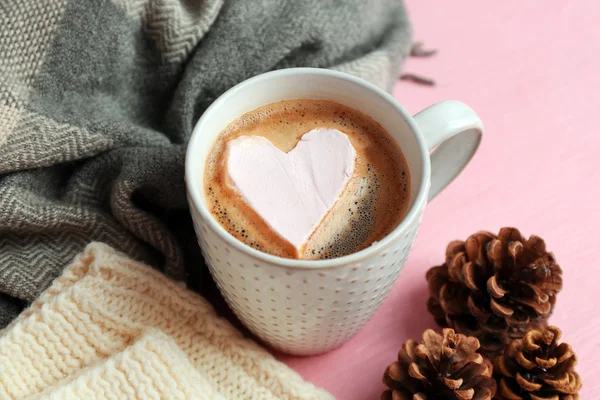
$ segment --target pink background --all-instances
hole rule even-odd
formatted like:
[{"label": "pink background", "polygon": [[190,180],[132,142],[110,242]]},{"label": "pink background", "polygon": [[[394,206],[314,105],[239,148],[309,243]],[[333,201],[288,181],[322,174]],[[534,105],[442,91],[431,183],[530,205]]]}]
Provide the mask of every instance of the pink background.
[{"label": "pink background", "polygon": [[395,90],[395,97],[413,113],[437,101],[451,99],[463,100],[479,113],[487,129],[480,151],[460,177],[428,206],[420,232],[404,270],[390,295],[372,320],[346,345],[323,356],[307,358],[281,357],[284,361],[314,383],[327,389],[340,399],[378,399],[383,388],[381,377],[387,365],[394,361],[401,344],[408,338],[419,338],[422,330],[436,327],[425,306],[428,294],[424,274],[429,267],[443,262],[446,244],[453,239],[464,239],[473,232],[484,229],[496,232],[503,226],[516,226],[524,235],[537,234],[543,237],[563,268],[565,285],[551,321],[563,330],[563,339],[573,346],[579,357],[578,370],[583,379],[582,399],[599,397],[600,316],[596,305],[600,302],[600,216],[599,205],[600,130],[597,125],[600,115],[600,3],[592,1],[551,1],[407,0],[416,39],[440,50],[434,58],[409,60],[404,70],[434,78],[438,84],[433,88],[400,81]]}]

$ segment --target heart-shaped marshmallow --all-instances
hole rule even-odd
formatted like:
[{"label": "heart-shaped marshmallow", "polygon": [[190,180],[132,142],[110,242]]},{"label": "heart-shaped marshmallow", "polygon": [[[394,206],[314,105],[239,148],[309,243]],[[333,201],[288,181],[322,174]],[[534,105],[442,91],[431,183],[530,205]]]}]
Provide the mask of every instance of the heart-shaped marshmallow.
[{"label": "heart-shaped marshmallow", "polygon": [[225,160],[227,183],[268,225],[277,234],[292,245],[296,251],[296,257],[300,256],[309,238],[339,197],[354,172],[356,153],[346,134],[334,129],[318,128],[305,133],[294,149],[286,154],[273,145],[268,139],[260,136],[240,136],[228,142]]}]

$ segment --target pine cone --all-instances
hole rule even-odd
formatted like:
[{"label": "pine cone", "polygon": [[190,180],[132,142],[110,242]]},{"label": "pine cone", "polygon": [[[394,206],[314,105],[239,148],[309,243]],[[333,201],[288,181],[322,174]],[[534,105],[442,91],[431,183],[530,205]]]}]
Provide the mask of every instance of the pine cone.
[{"label": "pine cone", "polygon": [[544,328],[556,302],[556,294],[562,289],[562,271],[552,253],[547,252],[544,240],[534,235],[526,241],[516,228],[502,228],[497,236],[491,233],[482,231],[471,235],[465,242],[455,241],[448,245],[445,264],[430,269],[426,276],[430,288],[429,310],[441,326],[454,328],[458,333],[476,337],[480,340],[482,354],[491,357],[501,352],[513,339],[520,338],[531,328]]},{"label": "pine cone", "polygon": [[479,341],[475,338],[457,334],[451,329],[444,329],[442,335],[430,330],[425,331],[422,336],[422,345],[413,340],[407,340],[398,354],[398,361],[390,365],[385,372],[383,381],[389,389],[382,394],[381,399],[386,400],[491,400],[496,392],[496,383],[492,376],[493,368],[491,362],[476,352],[479,347]]},{"label": "pine cone", "polygon": [[495,371],[497,376],[499,388],[497,396],[498,400],[574,400],[579,399],[578,392],[582,385],[581,379],[574,369],[577,359],[571,347],[567,343],[557,344],[561,336],[561,330],[551,326],[542,331],[533,329],[527,332],[523,338],[512,341],[504,355],[498,356],[495,363]]}]

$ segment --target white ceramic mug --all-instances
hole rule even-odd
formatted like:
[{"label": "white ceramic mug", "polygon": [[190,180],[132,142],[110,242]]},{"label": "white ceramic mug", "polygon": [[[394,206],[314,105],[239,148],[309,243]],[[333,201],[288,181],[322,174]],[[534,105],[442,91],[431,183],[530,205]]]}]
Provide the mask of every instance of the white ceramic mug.
[{"label": "white ceramic mug", "polygon": [[[474,154],[481,140],[483,125],[478,116],[465,104],[455,101],[445,101],[429,107],[413,117],[389,94],[364,80],[344,73],[322,69],[296,68],[265,73],[240,83],[219,97],[204,113],[194,129],[186,154],[186,180],[189,202],[199,243],[212,275],[229,305],[244,324],[262,340],[277,350],[298,355],[313,355],[334,349],[356,334],[373,314],[386,297],[404,265],[419,227],[426,204],[459,174]],[[409,211],[403,221],[387,236],[364,250],[339,258],[327,260],[297,260],[281,258],[258,251],[235,239],[213,217],[207,207],[203,191],[203,178],[206,158],[217,135],[230,123],[245,113],[274,102],[294,99],[315,99],[330,100],[360,111],[380,123],[399,145],[409,166],[411,182]]]}]

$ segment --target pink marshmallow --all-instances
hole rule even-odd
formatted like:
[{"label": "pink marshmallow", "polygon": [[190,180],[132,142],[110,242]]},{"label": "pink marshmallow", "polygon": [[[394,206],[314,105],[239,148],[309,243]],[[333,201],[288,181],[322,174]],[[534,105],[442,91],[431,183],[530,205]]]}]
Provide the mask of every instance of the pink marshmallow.
[{"label": "pink marshmallow", "polygon": [[294,149],[286,154],[273,145],[268,139],[260,136],[241,136],[228,142],[225,159],[227,183],[266,223],[275,233],[288,242],[296,249],[296,257],[300,256],[309,238],[335,203],[346,186],[354,171],[356,152],[346,134],[335,129],[319,128],[304,134]]}]

